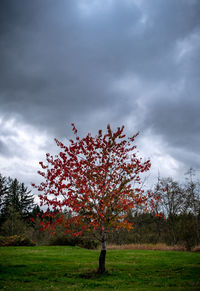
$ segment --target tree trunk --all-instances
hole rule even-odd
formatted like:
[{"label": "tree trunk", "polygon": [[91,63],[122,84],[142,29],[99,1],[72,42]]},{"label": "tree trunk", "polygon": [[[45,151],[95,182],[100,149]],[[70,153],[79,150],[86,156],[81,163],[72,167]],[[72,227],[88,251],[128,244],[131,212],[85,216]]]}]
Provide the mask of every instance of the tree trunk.
[{"label": "tree trunk", "polygon": [[103,274],[105,271],[105,266],[106,250],[106,245],[105,234],[103,234],[102,237],[102,247],[101,252],[99,258],[99,266],[98,273]]}]

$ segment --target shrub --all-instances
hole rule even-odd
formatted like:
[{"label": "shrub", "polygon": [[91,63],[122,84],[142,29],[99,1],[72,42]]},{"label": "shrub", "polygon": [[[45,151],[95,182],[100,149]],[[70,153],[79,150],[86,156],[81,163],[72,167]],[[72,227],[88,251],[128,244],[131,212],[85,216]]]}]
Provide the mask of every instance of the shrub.
[{"label": "shrub", "polygon": [[23,236],[15,235],[13,236],[5,237],[1,236],[0,239],[0,246],[34,246],[37,244],[28,238],[29,237]]}]

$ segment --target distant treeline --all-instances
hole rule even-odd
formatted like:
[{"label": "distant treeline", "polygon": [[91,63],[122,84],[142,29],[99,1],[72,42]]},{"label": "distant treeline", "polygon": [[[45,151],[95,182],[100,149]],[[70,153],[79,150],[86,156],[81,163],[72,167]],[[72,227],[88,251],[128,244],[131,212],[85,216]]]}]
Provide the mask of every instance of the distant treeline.
[{"label": "distant treeline", "polygon": [[[129,213],[128,217],[129,221],[133,223],[134,228],[130,231],[121,230],[110,233],[108,237],[108,242],[118,244],[137,243],[165,243],[169,245],[184,245],[188,251],[193,247],[200,244],[200,182],[194,181],[193,172],[191,168],[184,186],[170,178],[158,178],[158,181],[153,190],[160,198],[157,203],[154,213],[145,213],[143,209],[139,206]],[[96,242],[86,235],[85,237],[75,238],[70,235],[65,234],[64,227],[58,226],[56,230],[55,236],[52,237],[47,231],[41,232],[40,220],[44,212],[34,201],[34,195],[24,184],[15,179],[5,177],[0,174],[0,236],[24,235],[39,244],[69,244],[73,245],[77,244],[83,246],[91,248],[96,246]],[[65,215],[67,219],[69,214],[66,211]]]}]

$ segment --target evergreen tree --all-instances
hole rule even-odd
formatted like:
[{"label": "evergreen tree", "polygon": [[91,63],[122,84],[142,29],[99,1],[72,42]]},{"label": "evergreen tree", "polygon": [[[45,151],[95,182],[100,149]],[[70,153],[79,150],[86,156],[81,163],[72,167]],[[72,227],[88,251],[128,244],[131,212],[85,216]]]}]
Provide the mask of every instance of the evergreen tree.
[{"label": "evergreen tree", "polygon": [[20,214],[21,217],[26,218],[29,212],[30,212],[34,205],[34,197],[28,189],[29,188],[25,187],[24,183],[20,183],[16,178],[14,179],[8,178],[7,185],[7,190],[4,196],[4,200],[2,206],[2,212],[4,217],[8,216],[11,208],[16,212]]},{"label": "evergreen tree", "polygon": [[20,185],[19,192],[20,208],[20,212],[23,214],[28,214],[32,209],[34,205],[34,197],[32,193],[31,195],[31,191],[29,191],[27,187],[25,187],[24,183],[21,183]]},{"label": "evergreen tree", "polygon": [[0,210],[1,212],[4,204],[5,198],[5,197],[8,191],[7,185],[7,181],[6,177],[5,177],[0,174]]}]

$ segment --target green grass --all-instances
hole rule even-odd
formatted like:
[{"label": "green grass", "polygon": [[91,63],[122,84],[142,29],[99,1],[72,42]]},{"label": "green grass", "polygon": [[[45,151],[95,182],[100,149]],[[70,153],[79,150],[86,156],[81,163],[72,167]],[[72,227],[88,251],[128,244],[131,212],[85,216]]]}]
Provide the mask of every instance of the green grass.
[{"label": "green grass", "polygon": [[100,276],[94,272],[98,269],[98,261],[99,251],[82,249],[78,247],[70,247],[60,246],[46,247],[0,247],[0,290],[20,290],[32,290],[36,291],[43,290],[112,290],[189,290],[200,290],[200,253],[194,253],[169,251],[131,250],[108,250],[106,260],[107,274]]}]

